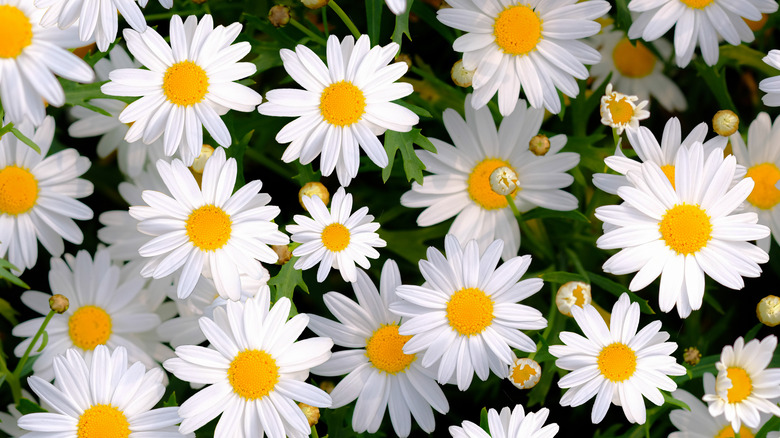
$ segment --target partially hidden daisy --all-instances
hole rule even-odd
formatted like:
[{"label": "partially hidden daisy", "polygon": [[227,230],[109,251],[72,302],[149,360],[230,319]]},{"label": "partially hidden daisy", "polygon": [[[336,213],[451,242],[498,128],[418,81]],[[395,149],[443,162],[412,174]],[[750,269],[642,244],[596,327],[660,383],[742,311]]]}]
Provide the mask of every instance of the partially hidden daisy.
[{"label": "partially hidden daisy", "polygon": [[177,285],[178,298],[186,298],[192,291],[201,275],[212,278],[221,297],[236,300],[240,298],[240,273],[259,278],[266,269],[259,262],[276,263],[278,256],[268,245],[285,245],[290,241],[272,221],[281,211],[278,207],[268,205],[271,196],[259,192],[262,186],[261,180],[251,181],[233,193],[237,172],[237,165],[234,158],[226,159],[224,149],[218,148],[205,164],[201,188],[190,171],[181,160],[175,159],[170,163],[160,160],[157,164],[158,172],[172,196],[150,190],[144,191],[142,197],[147,206],[130,206],[130,215],[139,220],[138,230],[153,237],[138,250],[141,256],[150,258],[140,273],[146,277],[163,278],[182,268]]},{"label": "partially hidden daisy", "polygon": [[557,90],[573,98],[580,92],[575,79],[586,79],[589,74],[584,64],[597,64],[601,59],[600,53],[579,39],[597,34],[602,26],[594,20],[605,14],[611,7],[606,1],[594,0],[579,3],[575,0],[552,1],[542,0],[531,3],[515,0],[500,2],[486,2],[470,0],[457,0],[448,3],[453,7],[437,10],[437,18],[446,25],[467,32],[453,43],[453,50],[463,53],[463,68],[475,71],[473,78],[474,98],[471,103],[474,108],[481,108],[498,92],[499,111],[505,116],[513,112],[521,89],[533,108],[546,108],[553,113],[559,113],[562,105]]},{"label": "partially hidden daisy", "polygon": [[716,148],[705,156],[703,144],[696,142],[688,148],[679,148],[675,161],[674,186],[656,162],[643,163],[638,171],[629,171],[627,176],[631,185],[618,188],[617,193],[625,202],[620,205],[603,206],[596,209],[595,214],[609,229],[596,241],[600,249],[622,249],[603,264],[604,272],[620,275],[637,272],[629,285],[631,292],[643,289],[660,275],[659,306],[664,313],[675,307],[682,318],[701,307],[704,293],[705,273],[721,284],[732,289],[740,289],[745,286],[742,277],[759,277],[762,269],[757,264],[768,262],[768,254],[749,242],[769,236],[769,228],[757,223],[757,215],[752,212],[733,214],[752,191],[755,182],[749,177],[732,186],[736,165],[735,157],[731,154],[724,159],[722,149]]},{"label": "partially hidden daisy", "polygon": [[[455,146],[434,138],[430,139],[437,149],[436,154],[421,150],[415,152],[432,174],[424,177],[422,186],[414,181],[411,190],[401,196],[401,205],[414,208],[427,207],[417,218],[418,226],[429,226],[456,217],[448,231],[463,242],[474,238],[482,251],[497,238],[504,241],[502,257],[506,260],[518,254],[521,238],[519,227],[506,198],[493,191],[490,182],[492,172],[501,167],[509,167],[517,176],[517,189],[510,194],[521,213],[538,206],[554,210],[567,211],[577,208],[577,198],[561,189],[570,186],[574,179],[566,172],[579,164],[580,156],[573,152],[560,152],[566,144],[567,136],[560,134],[548,138],[539,132],[545,110],[528,108],[522,99],[512,113],[503,119],[497,129],[488,108],[473,109],[471,96],[467,96],[465,103],[465,120],[453,109],[446,109],[443,115],[444,124]],[[530,145],[543,144],[541,151],[532,152]]]},{"label": "partially hidden daisy", "polygon": [[425,432],[432,433],[436,425],[431,407],[445,415],[449,409],[447,399],[435,379],[433,371],[422,367],[419,355],[404,353],[403,347],[412,336],[399,335],[400,318],[390,312],[388,306],[399,300],[395,290],[402,283],[396,262],[389,260],[383,266],[379,292],[364,271],[358,270],[357,279],[352,285],[358,303],[339,293],[331,291],[323,296],[324,303],[340,322],[336,322],[311,314],[310,329],[319,335],[332,338],[336,345],[352,349],[335,352],[329,361],[312,369],[313,374],[328,376],[347,375],[330,394],[333,400],[332,408],[338,408],[357,400],[351,426],[358,433],[377,431],[387,410],[396,434],[401,437],[410,436],[411,415]]},{"label": "partially hidden daisy", "polygon": [[371,48],[369,37],[363,34],[356,42],[349,35],[341,42],[332,34],[327,41],[327,66],[311,49],[299,44],[295,50],[281,49],[280,54],[285,70],[303,89],[278,89],[269,91],[265,96],[267,101],[257,108],[261,114],[272,116],[298,117],[280,130],[276,137],[278,143],[290,143],[282,156],[283,162],[291,162],[297,159],[303,164],[308,164],[321,154],[320,169],[325,177],[335,170],[340,184],[346,187],[357,174],[361,147],[375,165],[384,168],[388,163],[387,152],[376,137],[388,130],[408,132],[420,119],[410,110],[392,102],[413,93],[412,84],[396,81],[405,74],[408,68],[406,63],[398,62],[388,65],[398,52],[399,46],[395,43]]},{"label": "partially hidden daisy", "polygon": [[461,426],[450,426],[449,431],[453,438],[497,438],[512,437],[535,438],[551,438],[559,432],[559,426],[555,423],[544,425],[549,414],[549,409],[543,408],[536,412],[530,412],[526,413],[522,405],[518,404],[510,411],[509,407],[502,408],[500,414],[494,409],[488,410],[488,433],[478,425],[470,421],[464,421]]},{"label": "partially hidden daisy", "polygon": [[[767,94],[761,98],[765,105],[772,107],[780,106],[780,75],[764,79],[759,84],[759,89]],[[772,49],[762,60],[767,64],[777,69],[780,69],[780,50]]]},{"label": "partially hidden daisy", "polygon": [[662,324],[657,319],[637,332],[640,314],[639,304],[630,302],[628,295],[623,293],[613,307],[609,327],[594,306],[590,305],[572,307],[573,317],[585,336],[566,331],[560,332],[560,338],[564,345],[551,345],[548,352],[557,358],[556,364],[559,368],[573,371],[559,380],[558,385],[562,388],[569,388],[559,401],[562,406],[579,406],[596,396],[591,415],[592,423],[598,423],[604,418],[611,403],[621,406],[626,417],[632,423],[645,424],[646,412],[643,397],[660,407],[664,402],[664,397],[659,390],[672,391],[676,389],[676,384],[669,376],[685,375],[686,371],[671,354],[678,348],[675,342],[667,342],[669,334],[660,330]]},{"label": "partially hidden daisy", "polygon": [[[711,415],[706,404],[702,403],[701,399],[682,389],[678,389],[672,393],[673,398],[684,402],[691,410],[675,409],[669,413],[669,418],[672,423],[679,431],[669,434],[667,438],[726,438],[735,436],[731,423],[721,414],[715,416]],[[739,428],[739,437],[753,438],[771,416],[764,414],[760,416],[760,421],[756,427],[748,427],[743,423]],[[705,383],[705,393],[714,393],[715,384],[714,379],[707,379]],[[766,437],[771,438],[771,433]]]},{"label": "partially hidden daisy", "polygon": [[356,264],[367,270],[370,266],[369,258],[376,259],[380,255],[374,248],[386,246],[386,242],[376,233],[380,226],[368,212],[368,207],[362,207],[352,214],[353,202],[352,195],[347,193],[341,186],[333,196],[329,210],[318,196],[304,196],[300,197],[311,217],[294,215],[295,224],[288,225],[286,229],[291,235],[291,241],[302,244],[293,250],[293,256],[300,257],[294,264],[295,269],[307,270],[318,264],[317,282],[323,282],[332,268],[339,270],[344,281],[353,282],[357,280]]},{"label": "partially hidden daisy", "polygon": [[226,27],[221,25],[214,27],[211,15],[206,14],[199,22],[195,16],[189,16],[185,22],[176,14],[170,20],[170,45],[151,27],[142,32],[126,29],[123,34],[132,55],[148,69],[124,68],[113,70],[109,75],[110,81],[101,87],[104,94],[115,96],[136,96],[141,98],[126,107],[119,115],[119,122],[132,124],[124,138],[130,143],[141,140],[148,145],[162,136],[165,156],[173,156],[177,149],[186,165],[190,165],[198,155],[203,144],[203,126],[220,146],[228,147],[231,143],[231,135],[220,116],[231,110],[251,112],[261,100],[260,95],[248,87],[234,82],[255,74],[257,68],[250,62],[238,62],[249,53],[251,46],[247,41],[232,44],[242,29],[242,24],[234,23]]},{"label": "partially hidden daisy", "polygon": [[401,300],[390,304],[391,311],[405,318],[399,328],[399,335],[413,337],[402,346],[405,354],[423,354],[421,363],[423,367],[435,367],[439,383],[444,384],[454,380],[462,392],[470,386],[474,373],[483,381],[489,377],[490,371],[501,378],[507,377],[509,366],[514,363],[515,356],[511,348],[527,352],[536,351],[536,344],[522,330],[538,330],[547,327],[547,321],[537,309],[518,303],[542,289],[543,280],[535,278],[519,281],[531,263],[530,255],[511,258],[496,269],[502,252],[503,242],[497,239],[481,254],[475,240],[467,242],[464,249],[453,235],[446,235],[445,240],[446,256],[433,247],[428,248],[428,259],[419,261],[420,272],[426,281],[423,286],[401,285],[395,291]]},{"label": "partially hidden daisy", "polygon": [[178,346],[175,351],[178,357],[165,361],[164,367],[180,379],[193,383],[209,385],[182,403],[178,412],[183,419],[179,430],[183,433],[193,432],[221,414],[215,433],[215,437],[251,438],[265,434],[272,438],[309,436],[311,430],[304,414],[293,399],[315,407],[329,407],[332,399],[326,392],[305,382],[310,369],[327,361],[331,355],[332,339],[317,337],[296,341],[310,320],[306,314],[299,314],[287,321],[291,306],[290,300],[283,296],[271,307],[268,290],[262,290],[256,296],[242,303],[229,301],[226,306],[214,310],[213,318],[201,317],[199,323],[210,344],[210,348],[190,345]]},{"label": "partially hidden daisy", "polygon": [[626,95],[622,93],[614,91],[611,83],[608,83],[605,94],[600,101],[600,105],[601,123],[614,129],[620,135],[625,130],[635,130],[639,128],[639,121],[646,119],[650,116],[650,112],[644,109],[648,103],[647,99],[637,103],[639,97],[632,95]]}]

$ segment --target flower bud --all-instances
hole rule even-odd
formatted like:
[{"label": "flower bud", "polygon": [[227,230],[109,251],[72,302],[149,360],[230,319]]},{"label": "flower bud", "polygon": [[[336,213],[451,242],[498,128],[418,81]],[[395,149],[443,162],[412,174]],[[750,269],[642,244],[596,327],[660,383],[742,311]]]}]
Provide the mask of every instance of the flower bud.
[{"label": "flower bud", "polygon": [[321,8],[325,6],[329,3],[329,0],[301,0],[304,5],[305,6],[310,9],[317,9]]},{"label": "flower bud", "polygon": [[468,70],[463,67],[462,60],[458,60],[453,66],[451,70],[451,77],[453,81],[457,86],[462,87],[468,87],[472,85],[472,81],[475,70]]},{"label": "flower bud", "polygon": [[333,382],[329,380],[323,380],[318,387],[327,393],[329,394],[334,390],[335,386]]},{"label": "flower bud", "polygon": [[695,347],[689,347],[684,350],[683,357],[684,361],[688,364],[693,366],[697,365],[700,361],[702,355],[699,350]]},{"label": "flower bud", "polygon": [[290,7],[283,5],[275,5],[269,10],[268,17],[269,20],[274,27],[282,27],[288,24],[290,20]]},{"label": "flower bud", "polygon": [[307,420],[310,427],[314,426],[318,423],[320,416],[320,412],[318,407],[311,406],[301,402],[297,404],[303,412]]},{"label": "flower bud", "polygon": [[521,389],[529,389],[534,387],[540,380],[542,371],[540,365],[534,360],[526,358],[516,358],[514,364],[510,365],[508,378],[516,388]]},{"label": "flower bud", "polygon": [[288,245],[271,245],[271,249],[277,254],[278,258],[276,265],[283,265],[289,261],[292,257],[292,253],[290,250]]},{"label": "flower bud", "polygon": [[739,124],[739,118],[735,113],[729,110],[720,110],[714,115],[712,122],[714,131],[719,135],[727,137],[733,134],[737,131]]},{"label": "flower bud", "polygon": [[494,170],[491,174],[489,178],[491,189],[496,193],[502,196],[510,195],[512,193],[517,189],[518,178],[516,172],[511,168],[507,166],[503,166]]},{"label": "flower bud", "polygon": [[561,286],[556,293],[555,301],[559,311],[566,316],[572,316],[571,309],[574,306],[578,306],[582,308],[586,305],[591,304],[592,300],[591,288],[590,284],[579,281],[570,281]]},{"label": "flower bud", "polygon": [[208,159],[212,156],[214,152],[214,148],[207,144],[203,144],[199,155],[194,161],[190,168],[193,173],[202,174],[205,168],[206,163]]},{"label": "flower bud", "polygon": [[769,295],[760,300],[757,306],[756,311],[758,318],[760,322],[770,327],[774,327],[780,324],[780,298],[773,295]]},{"label": "flower bud", "polygon": [[549,151],[550,147],[550,142],[547,136],[542,134],[538,134],[532,138],[529,142],[529,149],[534,155],[539,156],[543,156]]},{"label": "flower bud", "polygon": [[59,314],[61,314],[67,311],[69,307],[69,302],[68,298],[60,294],[56,294],[49,298],[49,305],[51,310]]},{"label": "flower bud", "polygon": [[322,183],[318,182],[308,182],[300,189],[298,197],[300,203],[305,210],[306,208],[302,200],[304,196],[309,196],[311,197],[316,196],[320,198],[327,207],[330,199],[329,193],[327,189]]}]

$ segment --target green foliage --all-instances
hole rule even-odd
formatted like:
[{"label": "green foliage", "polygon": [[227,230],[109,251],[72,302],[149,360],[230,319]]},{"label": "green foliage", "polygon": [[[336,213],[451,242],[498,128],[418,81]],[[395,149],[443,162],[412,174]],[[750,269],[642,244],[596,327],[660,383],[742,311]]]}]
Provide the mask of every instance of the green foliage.
[{"label": "green foliage", "polygon": [[18,268],[17,268],[7,260],[0,258],[0,277],[17,286],[27,289],[31,288],[18,277],[10,272],[14,270],[18,271]]},{"label": "green foliage", "polygon": [[38,404],[30,400],[25,398],[21,398],[20,402],[16,406],[17,410],[23,415],[29,414],[31,413],[48,412]]},{"label": "green foliage", "polygon": [[396,152],[400,150],[403,161],[403,165],[407,181],[413,180],[421,184],[423,183],[423,176],[422,172],[425,168],[423,162],[419,159],[414,151],[413,145],[417,145],[428,151],[436,153],[436,149],[433,145],[426,137],[422,135],[420,129],[415,128],[408,132],[387,131],[385,134],[384,145],[388,158],[388,165],[383,169],[382,174],[383,180],[386,182],[390,176],[395,159]]}]

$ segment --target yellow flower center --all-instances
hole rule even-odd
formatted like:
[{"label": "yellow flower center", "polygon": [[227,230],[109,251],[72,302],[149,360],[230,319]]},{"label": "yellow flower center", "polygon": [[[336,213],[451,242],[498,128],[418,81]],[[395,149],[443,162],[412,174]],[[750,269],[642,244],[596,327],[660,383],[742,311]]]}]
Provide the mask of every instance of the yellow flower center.
[{"label": "yellow flower center", "polygon": [[679,254],[686,255],[695,253],[705,246],[711,238],[712,227],[709,216],[697,205],[681,204],[675,206],[667,211],[659,223],[659,230],[666,245]]},{"label": "yellow flower center", "polygon": [[[731,425],[730,424],[723,427],[719,432],[719,433],[714,436],[714,438],[734,438],[735,434]],[[739,434],[740,438],[754,438],[755,436],[750,429],[748,429],[744,424],[740,426]]]},{"label": "yellow flower center", "polygon": [[536,376],[536,370],[532,367],[526,364],[520,366],[515,366],[513,371],[510,377],[513,382],[518,384],[522,384],[532,377]]},{"label": "yellow flower center", "polygon": [[187,219],[185,227],[189,238],[193,245],[203,251],[210,251],[218,249],[224,246],[231,237],[232,223],[230,216],[220,208],[213,205],[205,205],[193,211]]},{"label": "yellow flower center", "polygon": [[612,54],[614,64],[619,73],[626,77],[635,78],[640,78],[648,76],[652,73],[657,60],[654,54],[643,44],[639,41],[636,41],[636,46],[632,45],[628,38],[623,38],[614,48]]},{"label": "yellow flower center", "polygon": [[706,7],[714,1],[715,0],[680,0],[681,2],[691,8],[698,9],[702,9]]},{"label": "yellow flower center", "polygon": [[754,181],[755,185],[751,193],[747,198],[748,202],[761,209],[770,209],[780,202],[780,191],[774,186],[780,179],[780,169],[773,163],[766,162],[750,167],[747,172],[746,177],[751,177]]},{"label": "yellow flower center", "polygon": [[672,187],[675,188],[675,168],[673,165],[667,164],[662,166],[661,167],[661,171],[662,170],[664,174],[671,183]]},{"label": "yellow flower center", "polygon": [[[467,191],[471,199],[483,208],[489,210],[500,209],[508,206],[506,198],[492,190],[490,183],[490,176],[496,169],[506,166],[514,170],[509,163],[501,159],[487,158],[476,165],[471,172],[468,178],[467,185],[468,183]],[[515,197],[518,191],[523,189],[519,187],[509,195]]]},{"label": "yellow flower center", "polygon": [[627,97],[620,98],[616,95],[614,95],[606,101],[607,109],[609,111],[613,124],[628,124],[634,115],[634,107],[630,102]]},{"label": "yellow flower center", "polygon": [[613,382],[621,382],[630,378],[634,373],[636,369],[636,353],[629,347],[622,343],[617,342],[604,347],[599,354],[597,361],[598,367],[602,375],[607,379]]},{"label": "yellow flower center", "polygon": [[105,404],[97,404],[84,411],[79,418],[77,429],[77,438],[127,438],[131,433],[128,420],[124,413],[120,410],[111,405]]},{"label": "yellow flower center", "polygon": [[171,66],[166,70],[163,80],[163,91],[168,100],[172,103],[181,106],[190,106],[202,101],[207,93],[209,86],[209,79],[205,71],[198,65],[191,61],[182,61]]},{"label": "yellow flower center", "polygon": [[87,305],[79,308],[71,315],[68,322],[69,330],[69,335],[74,345],[84,350],[92,350],[98,345],[102,345],[106,343],[111,335],[112,327],[112,323],[110,315],[101,308],[91,305]]},{"label": "yellow flower center", "polygon": [[272,391],[279,380],[279,368],[273,358],[267,352],[260,350],[245,350],[238,353],[231,363],[227,372],[229,381],[235,393],[247,400],[253,400],[263,398]]},{"label": "yellow flower center", "polygon": [[537,14],[530,6],[524,5],[514,5],[506,8],[497,15],[494,25],[494,34],[496,43],[506,54],[515,55],[524,55],[534,50],[539,42],[542,38],[542,21]]},{"label": "yellow flower center", "polygon": [[406,370],[416,358],[416,354],[404,354],[403,347],[412,336],[403,336],[398,334],[398,326],[394,324],[392,325],[383,326],[376,330],[366,343],[366,355],[374,367],[389,374],[395,374]]},{"label": "yellow flower center", "polygon": [[727,396],[729,403],[739,403],[746,399],[751,393],[753,388],[751,380],[748,374],[743,368],[735,367],[729,367],[727,370],[727,376],[733,386],[727,390]]},{"label": "yellow flower center", "polygon": [[321,234],[321,238],[324,246],[331,252],[339,252],[347,248],[350,242],[351,235],[349,229],[343,225],[338,223],[332,223],[324,228]]},{"label": "yellow flower center", "polygon": [[0,58],[15,58],[21,54],[24,48],[31,44],[33,35],[32,28],[32,24],[28,18],[21,10],[16,7],[8,5],[0,5]]},{"label": "yellow flower center", "polygon": [[29,170],[14,166],[9,166],[0,170],[0,214],[18,215],[27,212],[35,206],[38,196],[38,183],[34,176]]},{"label": "yellow flower center", "polygon": [[364,94],[359,88],[348,81],[340,81],[332,84],[323,90],[320,99],[320,111],[325,121],[332,125],[341,126],[349,126],[359,121],[365,112],[366,103]]},{"label": "yellow flower center", "polygon": [[461,335],[466,336],[471,336],[481,333],[484,329],[492,324],[493,318],[493,301],[481,290],[477,288],[464,288],[454,293],[451,297],[447,305],[446,315],[450,326]]}]

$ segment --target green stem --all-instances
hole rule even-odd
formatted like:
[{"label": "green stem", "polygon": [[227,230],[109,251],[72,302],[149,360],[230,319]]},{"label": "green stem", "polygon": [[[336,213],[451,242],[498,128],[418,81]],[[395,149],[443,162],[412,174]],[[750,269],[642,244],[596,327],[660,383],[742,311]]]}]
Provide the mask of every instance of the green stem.
[{"label": "green stem", "polygon": [[279,165],[279,163],[275,160],[270,159],[260,152],[247,148],[245,151],[245,155],[254,161],[266,167],[275,173],[287,179],[291,179],[295,174],[287,169]]},{"label": "green stem", "polygon": [[586,279],[589,279],[589,276],[587,272],[584,268],[579,257],[575,251],[569,248],[566,248],[565,251],[569,257],[574,267],[575,271]]},{"label": "green stem", "polygon": [[[548,345],[551,344],[550,340],[548,339],[555,323],[556,316],[559,313],[555,301],[555,297],[558,289],[553,286],[553,290],[551,306],[547,316],[547,326],[543,332],[541,338],[545,339]],[[541,341],[537,342],[536,351],[528,355],[529,359],[533,360],[536,354],[542,346]]]},{"label": "green stem", "polygon": [[327,43],[325,39],[315,33],[299,22],[291,17],[289,23],[309,37],[312,41],[316,42],[321,45],[325,46]]},{"label": "green stem", "polygon": [[28,346],[24,354],[18,363],[14,371],[14,376],[18,379],[21,375],[23,368],[38,340],[45,330],[45,329],[49,322],[56,312],[51,310],[46,316],[40,327],[34,336],[31,343]]},{"label": "green stem", "polygon": [[319,436],[315,426],[311,426],[311,437],[314,438],[319,438]]},{"label": "green stem", "polygon": [[347,15],[341,7],[337,4],[335,0],[331,0],[328,4],[336,13],[352,33],[355,39],[360,39],[361,33],[352,21]]},{"label": "green stem", "polygon": [[327,16],[327,8],[322,8],[322,20],[325,37],[328,38],[329,36],[329,32]]},{"label": "green stem", "polygon": [[528,241],[533,248],[546,259],[553,260],[554,258],[553,254],[549,251],[537,240],[534,234],[522,218],[521,214],[517,208],[511,195],[505,195],[507,201],[516,219],[521,231],[522,238]]}]

